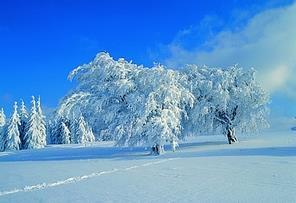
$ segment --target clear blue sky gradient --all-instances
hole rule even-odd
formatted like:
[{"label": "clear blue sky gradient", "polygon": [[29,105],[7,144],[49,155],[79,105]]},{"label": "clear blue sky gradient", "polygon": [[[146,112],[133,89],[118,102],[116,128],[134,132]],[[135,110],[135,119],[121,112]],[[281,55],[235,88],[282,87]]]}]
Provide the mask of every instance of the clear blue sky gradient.
[{"label": "clear blue sky gradient", "polygon": [[[68,73],[78,65],[89,62],[99,51],[107,51],[116,58],[124,57],[138,64],[150,65],[158,59],[151,58],[151,50],[157,53],[159,45],[170,43],[181,30],[197,24],[207,15],[213,15],[217,16],[225,21],[229,21],[230,14],[234,9],[247,10],[251,8],[257,10],[264,9],[267,5],[265,1],[256,1],[252,0],[242,1],[235,0],[223,1],[202,1],[192,0],[168,1],[147,0],[143,1],[131,0],[120,1],[104,0],[99,1],[91,0],[55,0],[40,1],[24,0],[1,0],[0,6],[0,107],[4,107],[7,113],[11,111],[13,101],[23,98],[27,103],[32,95],[41,95],[44,107],[55,107],[60,99],[68,92],[73,84],[66,80]],[[284,4],[290,1],[282,1],[271,4],[274,6]],[[153,55],[163,57],[160,52]],[[202,35],[194,39],[203,39]]]}]

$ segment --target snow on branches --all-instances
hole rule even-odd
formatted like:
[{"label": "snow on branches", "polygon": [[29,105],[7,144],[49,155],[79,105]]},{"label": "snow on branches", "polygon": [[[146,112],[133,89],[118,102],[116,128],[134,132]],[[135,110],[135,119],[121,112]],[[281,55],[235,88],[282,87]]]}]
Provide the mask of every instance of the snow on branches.
[{"label": "snow on branches", "polygon": [[77,80],[77,87],[66,96],[61,103],[56,115],[57,119],[62,117],[70,121],[81,120],[80,115],[82,115],[92,128],[98,140],[115,140],[118,145],[139,145],[144,144],[152,146],[162,146],[166,143],[171,143],[175,149],[180,140],[189,135],[208,134],[215,131],[225,134],[230,144],[238,140],[235,135],[235,129],[243,131],[253,131],[268,126],[266,119],[267,110],[266,105],[269,101],[268,96],[255,80],[255,73],[253,69],[245,70],[237,66],[223,69],[219,68],[198,67],[194,65],[189,65],[182,69],[172,70],[158,64],[151,68],[136,65],[123,59],[115,60],[107,53],[98,53],[94,60],[75,69],[69,74],[69,80]]},{"label": "snow on branches", "polygon": [[12,116],[7,123],[3,108],[0,112],[0,151],[27,149],[43,148],[46,144],[46,131],[45,118],[42,112],[40,98],[38,99],[36,108],[36,104],[35,99],[36,98],[32,97],[32,106],[30,114],[27,113],[26,107],[23,101],[21,99],[21,106],[19,110],[16,102],[15,102]]}]

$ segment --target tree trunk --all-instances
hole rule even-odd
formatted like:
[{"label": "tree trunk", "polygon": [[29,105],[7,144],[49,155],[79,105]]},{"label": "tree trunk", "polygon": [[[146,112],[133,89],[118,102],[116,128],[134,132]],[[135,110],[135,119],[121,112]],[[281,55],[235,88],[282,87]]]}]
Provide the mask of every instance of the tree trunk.
[{"label": "tree trunk", "polygon": [[238,141],[237,137],[235,135],[235,129],[230,127],[228,127],[226,131],[228,140],[229,145],[230,144],[234,143]]},{"label": "tree trunk", "polygon": [[175,140],[171,141],[172,152],[173,151],[174,153],[179,146],[177,142],[177,141],[176,142]]},{"label": "tree trunk", "polygon": [[163,153],[164,151],[164,147],[162,145],[156,144],[155,145],[151,147],[151,154],[154,155],[159,155]]}]

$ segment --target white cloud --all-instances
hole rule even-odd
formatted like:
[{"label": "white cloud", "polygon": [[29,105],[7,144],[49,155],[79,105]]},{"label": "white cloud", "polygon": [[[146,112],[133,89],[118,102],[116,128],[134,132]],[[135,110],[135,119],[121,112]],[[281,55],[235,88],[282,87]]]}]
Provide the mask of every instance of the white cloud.
[{"label": "white cloud", "polygon": [[266,71],[266,74],[262,75],[261,76],[260,81],[262,82],[263,88],[270,92],[278,91],[285,87],[286,83],[289,79],[291,75],[291,71],[288,66],[284,65],[280,65],[276,67],[270,70],[271,71]]},{"label": "white cloud", "polygon": [[[272,93],[280,91],[285,93],[286,95],[296,97],[296,81],[294,78],[296,74],[296,3],[285,7],[271,9],[261,12],[249,19],[245,26],[238,28],[237,27],[230,30],[225,29],[212,37],[202,44],[194,48],[185,48],[179,40],[174,40],[168,47],[170,55],[164,62],[170,66],[176,66],[183,65],[187,63],[193,63],[202,65],[217,66],[229,66],[237,63],[244,67],[253,67],[258,70],[258,77],[264,87]],[[198,35],[198,33],[190,32],[188,29],[185,34]]]}]

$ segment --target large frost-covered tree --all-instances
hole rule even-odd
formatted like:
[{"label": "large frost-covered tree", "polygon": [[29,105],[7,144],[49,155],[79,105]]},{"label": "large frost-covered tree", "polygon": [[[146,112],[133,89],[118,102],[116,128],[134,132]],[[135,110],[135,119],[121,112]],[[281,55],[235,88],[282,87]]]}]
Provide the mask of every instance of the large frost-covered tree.
[{"label": "large frost-covered tree", "polygon": [[21,145],[21,149],[25,148],[24,147],[23,144],[24,146],[24,139],[26,132],[26,124],[27,126],[29,116],[24,102],[25,101],[21,100],[21,104],[19,113],[20,117],[20,124],[19,128],[20,134]]},{"label": "large frost-covered tree", "polygon": [[226,69],[211,69],[206,67],[198,68],[197,66],[191,65],[185,71],[189,79],[189,85],[193,94],[196,98],[196,104],[190,112],[190,117],[188,120],[187,130],[194,134],[203,133],[210,133],[214,131],[223,133],[227,136],[229,144],[236,142],[235,129],[237,128],[244,132],[251,131],[255,131],[268,125],[266,118],[268,111],[266,105],[269,100],[268,96],[255,80],[255,72],[253,69],[246,71],[237,66]]},{"label": "large frost-covered tree", "polygon": [[93,128],[98,140],[115,140],[118,145],[138,145],[145,144],[161,147],[166,143],[170,143],[174,148],[180,140],[191,134],[197,135],[206,133],[208,134],[216,130],[227,135],[230,143],[236,141],[234,129],[248,130],[257,129],[266,125],[266,105],[268,98],[266,94],[255,81],[254,70],[246,71],[236,66],[232,68],[223,69],[199,68],[193,65],[179,71],[169,69],[157,64],[151,68],[146,68],[134,64],[123,59],[115,60],[107,53],[99,53],[94,60],[75,69],[69,74],[69,80],[77,79],[77,88],[63,99],[57,112],[57,117],[67,117],[71,122],[83,114],[86,122]]},{"label": "large frost-covered tree", "polygon": [[21,141],[20,140],[20,134],[19,129],[20,121],[19,116],[17,112],[17,102],[15,102],[14,105],[14,110],[12,115],[8,123],[5,134],[4,141],[4,149],[5,151],[10,150],[19,150],[20,148]]},{"label": "large frost-covered tree", "polygon": [[157,148],[157,153],[159,153],[163,150],[162,146],[167,142],[171,143],[174,148],[176,142],[183,138],[182,130],[183,132],[182,122],[187,119],[187,114],[186,109],[192,108],[194,101],[194,96],[183,86],[181,81],[187,79],[183,75],[176,71],[165,69],[163,66],[157,65],[151,69],[145,70],[145,75],[143,72],[143,77],[139,78],[139,85],[144,91],[143,95],[144,99],[143,107],[139,109],[137,119],[133,127],[131,136],[127,139],[123,137],[129,145],[134,145],[143,143],[148,144]]},{"label": "large frost-covered tree", "polygon": [[4,129],[5,131],[6,118],[3,108],[1,108],[0,113],[0,151],[4,150],[4,137],[5,133]]},{"label": "large frost-covered tree", "polygon": [[45,145],[45,135],[42,128],[40,126],[42,123],[41,119],[40,112],[37,111],[35,98],[33,95],[31,103],[32,107],[31,106],[31,111],[28,123],[26,129],[26,133],[24,139],[24,148],[26,149],[43,148]]},{"label": "large frost-covered tree", "polygon": [[[181,122],[186,116],[185,108],[192,106],[194,96],[180,84],[180,80],[184,80],[183,75],[175,71],[165,69],[163,66],[157,65],[151,69],[141,67],[121,59],[117,61],[113,60],[107,53],[100,53],[91,63],[79,67],[70,74],[71,79],[76,78],[79,82],[77,89],[64,99],[58,111],[58,115],[64,115],[70,118],[82,112],[99,137],[99,139],[110,139],[117,140],[117,144],[122,145],[127,144],[132,145],[145,143],[152,145],[158,144],[163,145],[164,142],[168,141],[173,143],[180,138],[182,129]],[[156,130],[159,133],[155,134]]]},{"label": "large frost-covered tree", "polygon": [[126,123],[133,122],[127,116],[133,115],[128,111],[131,111],[128,102],[135,100],[127,97],[136,91],[135,83],[138,67],[121,59],[115,62],[107,53],[100,53],[91,63],[79,67],[72,72],[69,77],[71,79],[76,78],[79,82],[79,84],[76,91],[74,91],[64,99],[58,111],[57,115],[62,115],[70,119],[71,121],[79,117],[82,112],[86,120],[92,127],[97,137],[97,139],[106,140],[114,139],[115,131],[120,126],[131,126]]}]

